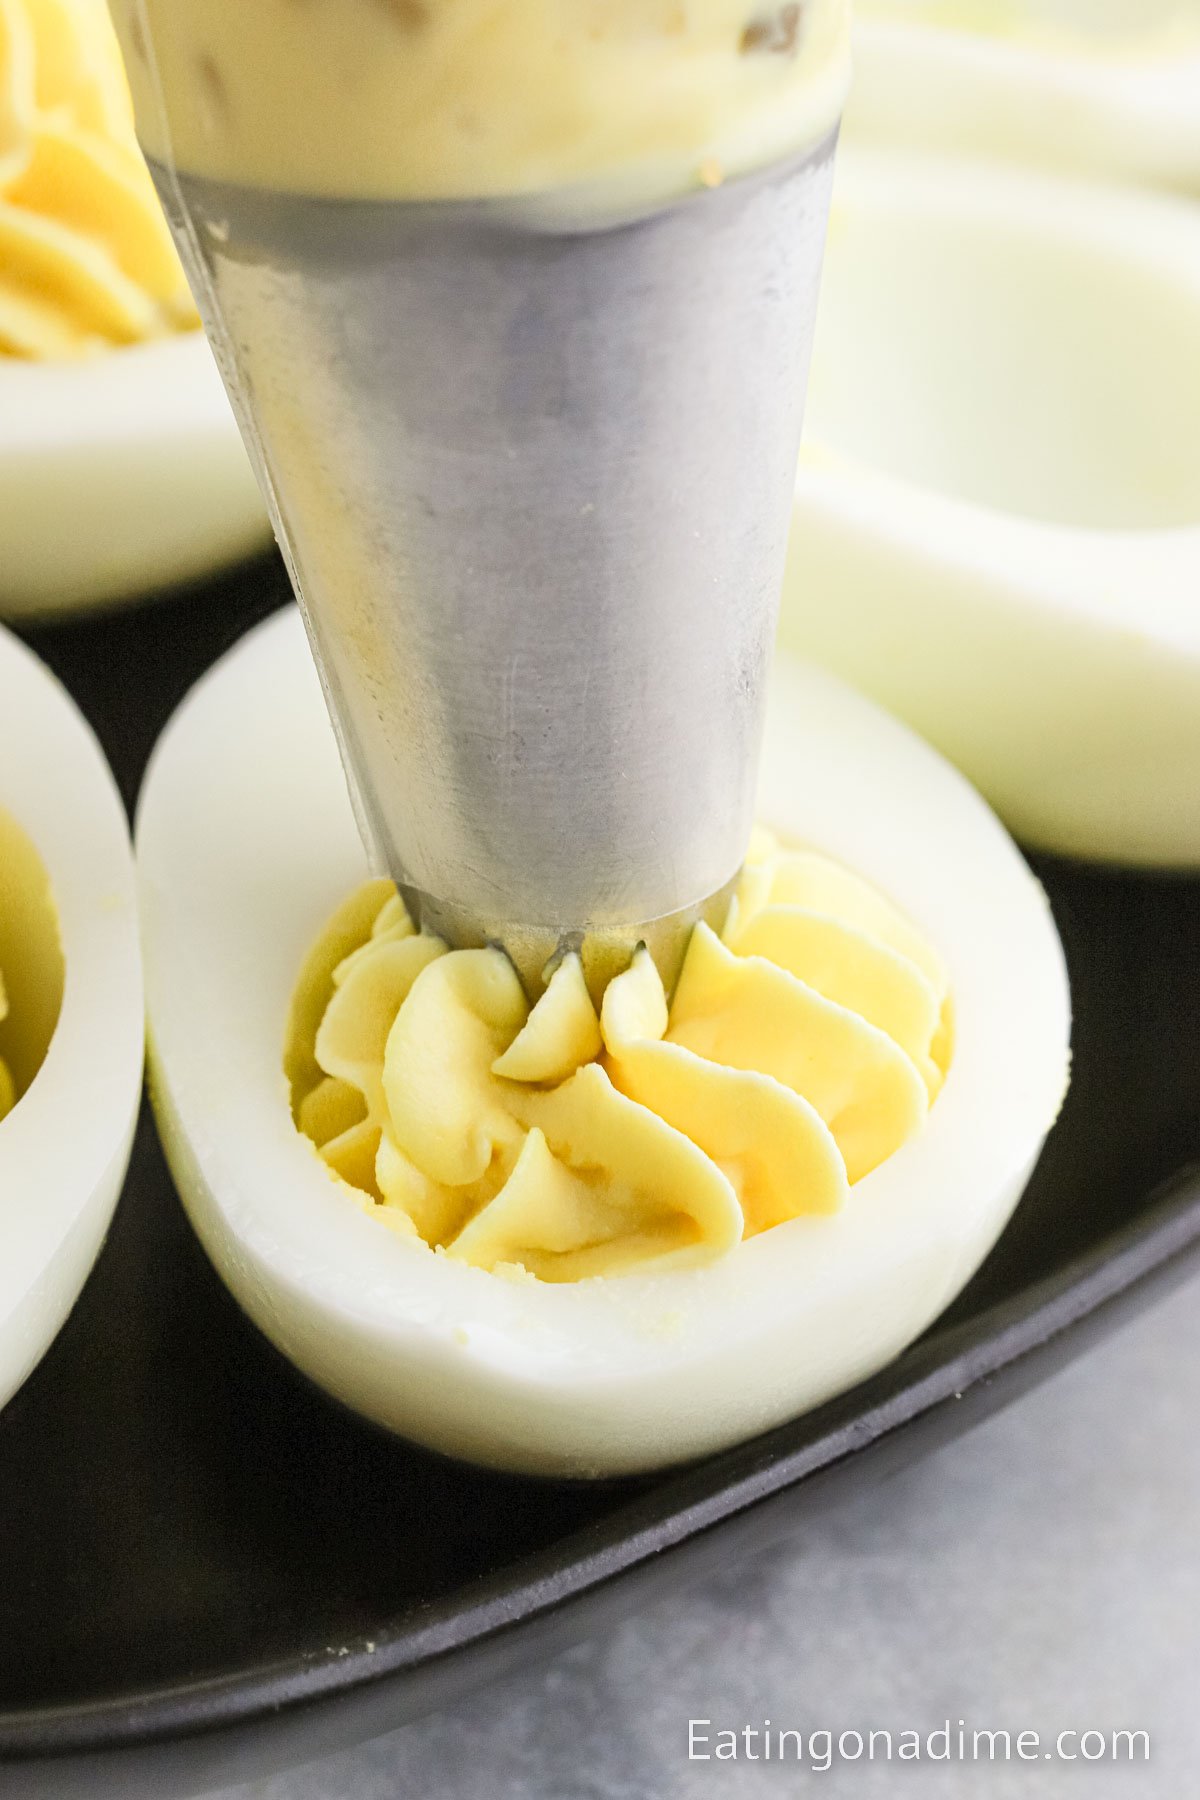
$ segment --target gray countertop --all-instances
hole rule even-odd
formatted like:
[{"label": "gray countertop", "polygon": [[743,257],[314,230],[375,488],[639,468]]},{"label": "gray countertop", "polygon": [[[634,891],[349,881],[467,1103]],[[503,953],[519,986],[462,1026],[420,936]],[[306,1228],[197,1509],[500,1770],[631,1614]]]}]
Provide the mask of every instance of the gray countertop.
[{"label": "gray countertop", "polygon": [[[972,1436],[812,1526],[786,1549],[736,1564],[701,1587],[668,1598],[607,1635],[374,1744],[291,1774],[228,1791],[220,1800],[600,1800],[684,1800],[775,1795],[1013,1797],[1107,1793],[1179,1800],[1200,1789],[1200,1426],[1200,1296],[1194,1284]],[[708,1734],[745,1725],[893,1733],[893,1760],[844,1762],[822,1772],[790,1762],[738,1761],[688,1760],[688,1720],[709,1718]],[[900,1732],[932,1732],[949,1719],[953,1732],[1008,1728],[1014,1748],[1008,1762],[899,1762]],[[1065,1760],[1044,1757],[1060,1731],[1149,1731],[1150,1763],[1105,1761]],[[1038,1731],[1043,1746],[1022,1762],[1015,1749],[1018,1731]]]}]

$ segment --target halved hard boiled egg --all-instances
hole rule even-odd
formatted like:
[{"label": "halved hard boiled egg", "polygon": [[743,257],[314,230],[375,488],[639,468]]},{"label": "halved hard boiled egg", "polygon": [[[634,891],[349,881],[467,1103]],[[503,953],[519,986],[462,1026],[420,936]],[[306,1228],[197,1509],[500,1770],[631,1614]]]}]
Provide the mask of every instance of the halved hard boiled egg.
[{"label": "halved hard boiled egg", "polygon": [[12,619],[80,611],[135,599],[157,589],[208,574],[266,546],[271,528],[208,343],[198,329],[193,331],[61,362],[28,362],[0,356],[0,615]]},{"label": "halved hard boiled egg", "polygon": [[1023,842],[1067,854],[1150,867],[1200,867],[1200,252],[1200,210],[1181,201],[1034,174],[890,152],[845,156],[835,191],[781,619],[781,642],[828,667],[920,731],[973,781]]},{"label": "halved hard boiled egg", "polygon": [[943,958],[954,998],[955,1046],[946,1081],[921,1131],[854,1185],[840,1210],[777,1224],[704,1263],[556,1283],[492,1272],[387,1229],[326,1168],[294,1124],[282,1058],[296,976],[327,918],[368,873],[300,618],[292,611],[256,629],[201,681],[161,738],[143,790],[137,834],[153,1094],[168,1157],[188,1213],[219,1272],[262,1331],[317,1384],[381,1425],[443,1451],[512,1470],[595,1476],[652,1468],[715,1450],[780,1422],[872,1373],[929,1325],[975,1269],[1008,1218],[1064,1096],[1068,1065],[1069,999],[1061,951],[1044,895],[988,808],[935,753],[827,675],[786,661],[774,677],[761,795],[763,821],[788,840],[810,845],[874,883],[916,926]]},{"label": "halved hard boiled egg", "polygon": [[140,1097],[143,1048],[143,1000],[132,858],[124,812],[107,764],[81,714],[47,670],[11,635],[0,629],[0,1265],[0,1406],[19,1388],[58,1332],[91,1269],[110,1222],[126,1169]]},{"label": "halved hard boiled egg", "polygon": [[1200,4],[1195,0],[858,0],[856,7],[855,82],[846,123],[850,140],[1004,157],[1072,172],[1097,174],[1194,190],[1200,178]]}]

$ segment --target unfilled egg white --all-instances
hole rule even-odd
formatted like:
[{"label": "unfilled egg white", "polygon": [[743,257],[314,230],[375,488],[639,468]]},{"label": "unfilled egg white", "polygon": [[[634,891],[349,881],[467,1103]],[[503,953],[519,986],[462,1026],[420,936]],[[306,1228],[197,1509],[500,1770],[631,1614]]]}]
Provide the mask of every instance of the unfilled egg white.
[{"label": "unfilled egg white", "polygon": [[781,621],[781,642],[821,663],[911,724],[971,778],[1022,841],[1053,852],[1145,867],[1200,868],[1200,359],[1200,207],[1005,167],[906,156],[894,149],[841,158],[825,272]]}]

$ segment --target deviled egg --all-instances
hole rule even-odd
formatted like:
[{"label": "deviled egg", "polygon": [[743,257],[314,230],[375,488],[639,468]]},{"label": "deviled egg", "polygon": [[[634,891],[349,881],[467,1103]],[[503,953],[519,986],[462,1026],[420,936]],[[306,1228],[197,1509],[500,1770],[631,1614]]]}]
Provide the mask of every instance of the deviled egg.
[{"label": "deviled egg", "polygon": [[198,574],[260,546],[267,536],[264,511],[134,133],[130,99],[111,22],[102,0],[8,0],[0,19],[0,541],[0,611],[8,616],[68,610],[126,598]]},{"label": "deviled egg", "polygon": [[139,599],[150,592],[210,573],[266,547],[272,537],[263,504],[207,341],[198,330],[70,363],[0,362],[0,613],[11,620],[78,612]]},{"label": "deviled egg", "polygon": [[83,718],[55,680],[16,639],[0,629],[0,1143],[0,1406],[18,1389],[62,1326],[95,1260],[111,1219],[125,1173],[140,1098],[143,1043],[142,986],[132,859],[123,808],[103,756]]},{"label": "deviled egg", "polygon": [[[598,1475],[650,1468],[713,1451],[786,1419],[873,1372],[927,1326],[978,1266],[1014,1207],[1066,1091],[1070,1006],[1061,951],[1044,895],[987,807],[932,751],[825,674],[786,662],[775,674],[763,771],[761,814],[768,828],[879,892],[879,916],[908,920],[909,939],[931,945],[953,1001],[953,1043],[938,1046],[948,1072],[906,1082],[916,1126],[882,1159],[864,1151],[850,1187],[814,1126],[811,1199],[748,1237],[727,1215],[720,1171],[705,1179],[720,1242],[709,1252],[598,1275],[544,1280],[501,1233],[468,1257],[432,1248],[412,1228],[389,1229],[377,1206],[323,1160],[292,1114],[298,1068],[283,1069],[296,983],[318,933],[369,875],[299,616],[288,612],[254,631],[202,680],[162,736],[144,786],[137,835],[153,1095],[167,1154],[187,1210],[216,1268],[260,1329],[316,1383],[383,1426],[438,1449],[501,1467],[554,1474]],[[345,951],[371,933],[411,944],[381,883],[365,897]],[[521,1004],[512,995],[503,1079],[538,1073],[530,1040],[520,1043]],[[642,991],[608,1027],[615,1046],[646,1035]],[[471,1154],[469,1134],[438,1140],[448,1162]],[[561,1015],[536,1048],[569,1042]],[[432,952],[419,959],[431,978],[455,959]],[[506,1004],[499,980],[489,989],[497,1021]],[[542,1118],[552,1150],[567,1127]],[[581,1072],[593,1089],[606,1079],[595,1065]],[[677,1132],[676,1161],[697,1148]],[[713,939],[710,960],[730,953]]]}]

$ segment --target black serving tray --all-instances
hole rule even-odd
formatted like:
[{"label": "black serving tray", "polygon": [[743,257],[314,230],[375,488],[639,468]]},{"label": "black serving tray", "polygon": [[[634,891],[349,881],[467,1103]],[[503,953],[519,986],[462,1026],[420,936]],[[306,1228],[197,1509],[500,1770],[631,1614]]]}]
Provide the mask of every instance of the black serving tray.
[{"label": "black serving tray", "polygon": [[[1077,1019],[1075,1077],[1067,1107],[1008,1231],[975,1282],[925,1338],[874,1380],[813,1414],[726,1454],[666,1475],[589,1486],[505,1477],[458,1465],[380,1435],[310,1388],[253,1330],[226,1295],[188,1230],[146,1114],[111,1237],[74,1314],[41,1365],[0,1418],[0,1793],[54,1799],[194,1795],[379,1733],[526,1659],[550,1652],[718,1560],[798,1529],[847,1484],[869,1482],[954,1436],[1025,1389],[1200,1262],[1200,881],[1126,876],[1040,860],[1069,956]],[[274,557],[158,606],[25,633],[79,700],[103,740],[130,806],[157,732],[190,683],[243,629],[288,598],[282,569]]]}]

